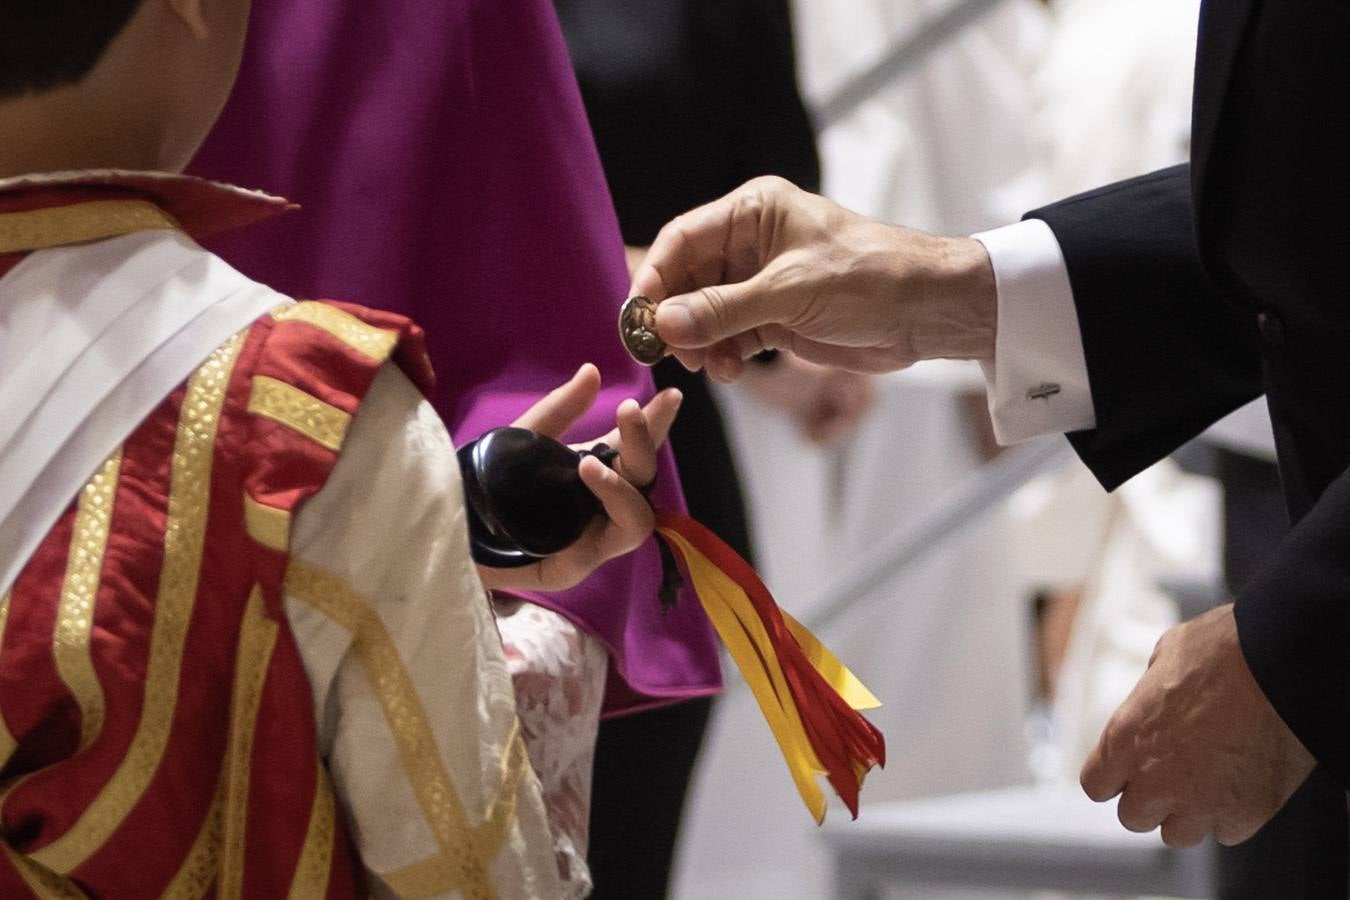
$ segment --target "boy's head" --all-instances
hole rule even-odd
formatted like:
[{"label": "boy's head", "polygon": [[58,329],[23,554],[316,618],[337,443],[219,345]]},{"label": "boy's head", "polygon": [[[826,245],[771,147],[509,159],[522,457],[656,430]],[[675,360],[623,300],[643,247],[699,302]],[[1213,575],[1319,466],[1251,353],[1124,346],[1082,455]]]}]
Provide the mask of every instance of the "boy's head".
[{"label": "boy's head", "polygon": [[75,168],[132,168],[181,169],[195,152],[222,109],[237,72],[251,0],[15,0],[0,0],[0,135],[0,174]]}]

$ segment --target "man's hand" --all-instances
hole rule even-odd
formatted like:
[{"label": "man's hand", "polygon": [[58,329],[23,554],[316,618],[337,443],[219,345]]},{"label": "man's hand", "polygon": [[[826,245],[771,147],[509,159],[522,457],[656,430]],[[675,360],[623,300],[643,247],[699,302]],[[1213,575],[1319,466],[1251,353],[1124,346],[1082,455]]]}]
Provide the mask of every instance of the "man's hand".
[{"label": "man's hand", "polygon": [[784,348],[811,362],[865,372],[899,370],[925,358],[992,358],[996,315],[996,295],[992,269],[983,246],[971,239],[945,238],[874,222],[775,177],[754,180],[723,198],[677,218],[663,229],[635,273],[633,291],[659,301],[656,331],[689,369],[706,365],[709,374],[724,382],[740,376],[744,359],[766,348]]},{"label": "man's hand", "polygon": [[[612,470],[592,456],[582,459],[579,469],[582,480],[603,505],[604,515],[596,518],[574,544],[558,554],[517,570],[479,566],[480,575],[486,588],[557,591],[576,586],[603,562],[633,551],[651,535],[654,525],[654,511],[639,489],[650,484],[657,475],[657,451],[665,441],[683,398],[678,390],[669,389],[658,394],[643,408],[633,399],[626,400],[616,409],[617,427],[607,435],[577,446],[585,448],[602,441],[620,453]],[[568,381],[534,405],[512,425],[558,438],[591,408],[601,387],[600,373],[596,367],[587,363]]]},{"label": "man's hand", "polygon": [[1174,847],[1195,845],[1211,832],[1222,845],[1237,844],[1251,837],[1280,810],[1314,768],[1314,759],[1277,715],[1248,670],[1239,644],[1232,604],[1213,610],[1166,633],[1158,643],[1146,674],[1108,723],[1082,770],[1082,787],[1093,800],[1103,802],[1121,794],[1117,815],[1130,831],[1147,832],[1161,825],[1164,843]]}]

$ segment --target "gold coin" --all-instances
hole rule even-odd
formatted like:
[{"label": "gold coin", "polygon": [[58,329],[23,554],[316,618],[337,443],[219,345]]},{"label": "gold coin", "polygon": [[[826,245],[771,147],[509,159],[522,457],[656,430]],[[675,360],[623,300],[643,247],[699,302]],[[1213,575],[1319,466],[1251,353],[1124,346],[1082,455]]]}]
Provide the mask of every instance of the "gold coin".
[{"label": "gold coin", "polygon": [[654,366],[663,358],[666,346],[655,330],[655,318],[657,303],[646,297],[640,295],[629,298],[621,307],[619,318],[619,333],[626,350],[635,361],[644,366]]}]

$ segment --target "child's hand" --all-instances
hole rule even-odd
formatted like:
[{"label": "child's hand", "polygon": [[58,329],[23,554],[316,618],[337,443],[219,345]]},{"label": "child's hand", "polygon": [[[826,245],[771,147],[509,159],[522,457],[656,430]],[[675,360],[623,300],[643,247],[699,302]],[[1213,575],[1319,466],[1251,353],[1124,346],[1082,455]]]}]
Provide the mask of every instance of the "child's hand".
[{"label": "child's hand", "polygon": [[[642,408],[634,399],[625,400],[617,409],[617,427],[605,436],[573,446],[582,450],[602,441],[620,453],[612,470],[593,457],[582,458],[579,470],[582,480],[602,503],[605,515],[592,522],[577,542],[558,554],[521,569],[501,569],[479,566],[480,575],[487,588],[557,591],[575,586],[604,562],[634,550],[650,536],[655,525],[652,509],[640,490],[649,486],[657,476],[657,449],[663,444],[683,398],[678,390],[668,388]],[[601,386],[600,373],[594,365],[586,364],[565,384],[551,392],[512,424],[558,438],[593,406]]]}]

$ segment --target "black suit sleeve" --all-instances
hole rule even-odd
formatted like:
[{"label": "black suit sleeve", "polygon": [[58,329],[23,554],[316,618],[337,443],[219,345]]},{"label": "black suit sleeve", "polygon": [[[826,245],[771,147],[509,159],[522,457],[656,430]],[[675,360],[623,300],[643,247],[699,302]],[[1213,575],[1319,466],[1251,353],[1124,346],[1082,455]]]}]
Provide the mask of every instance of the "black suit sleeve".
[{"label": "black suit sleeve", "polygon": [[[1081,457],[1107,488],[1114,488],[1218,419],[1263,392],[1259,346],[1254,327],[1229,304],[1206,276],[1195,242],[1188,167],[1180,166],[1103,188],[1028,214],[1049,224],[1063,250],[1080,325],[1097,423],[1096,429],[1069,435]],[[1350,779],[1350,575],[1350,473],[1343,473],[1324,493],[1235,602],[1239,634],[1248,667],[1278,713],[1318,760],[1347,784]]]},{"label": "black suit sleeve", "polygon": [[1027,214],[1049,224],[1064,254],[1079,320],[1096,420],[1095,429],[1069,435],[1076,450],[1106,488],[1112,489],[1169,453],[1221,417],[1263,393],[1258,345],[1251,326],[1220,296],[1204,273],[1195,241],[1188,166],[1178,166],[1088,192]]},{"label": "black suit sleeve", "polygon": [[1350,517],[1350,473],[1341,474],[1281,543],[1273,557],[1237,597],[1235,611],[1243,652],[1252,674],[1283,720],[1317,759],[1345,784],[1350,786],[1350,652]]}]

